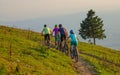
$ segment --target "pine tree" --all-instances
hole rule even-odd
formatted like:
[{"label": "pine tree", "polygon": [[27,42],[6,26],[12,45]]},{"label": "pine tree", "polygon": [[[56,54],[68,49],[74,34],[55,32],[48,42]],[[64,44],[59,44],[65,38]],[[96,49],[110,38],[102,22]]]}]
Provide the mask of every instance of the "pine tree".
[{"label": "pine tree", "polygon": [[80,23],[80,27],[82,28],[79,29],[79,33],[83,39],[89,39],[93,38],[94,44],[96,44],[96,39],[100,39],[98,40],[106,38],[106,35],[104,33],[105,29],[103,29],[103,20],[100,20],[102,19],[97,16],[95,16],[95,12],[91,9],[92,10],[89,10],[87,14],[87,18],[84,18],[86,19],[81,22],[83,23]]}]

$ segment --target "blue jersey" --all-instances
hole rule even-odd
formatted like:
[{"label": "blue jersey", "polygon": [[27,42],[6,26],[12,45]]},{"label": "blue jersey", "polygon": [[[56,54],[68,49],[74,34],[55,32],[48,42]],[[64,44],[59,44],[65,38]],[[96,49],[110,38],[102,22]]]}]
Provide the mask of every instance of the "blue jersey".
[{"label": "blue jersey", "polygon": [[61,33],[60,34],[64,35],[65,33],[64,28],[60,28],[57,30]]},{"label": "blue jersey", "polygon": [[71,42],[78,42],[77,38],[75,34],[71,34],[70,33],[69,38],[71,38]]}]

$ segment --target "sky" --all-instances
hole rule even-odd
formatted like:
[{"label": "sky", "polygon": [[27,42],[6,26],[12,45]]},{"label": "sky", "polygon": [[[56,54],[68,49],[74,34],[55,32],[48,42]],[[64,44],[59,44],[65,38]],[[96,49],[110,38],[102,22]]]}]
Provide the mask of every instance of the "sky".
[{"label": "sky", "polygon": [[[120,27],[120,0],[0,0],[0,25],[4,25],[21,28],[27,29],[31,28],[30,29],[34,31],[40,32],[44,24],[48,24],[51,28],[53,28],[55,23],[56,24],[62,23],[64,27],[70,30],[71,28],[76,31],[77,35],[78,34],[78,30],[80,27],[80,22],[86,18],[86,13],[91,9],[93,9],[96,13],[96,15],[103,19],[105,32],[107,38],[102,41],[97,40],[97,44],[101,44],[100,45],[120,50],[120,41],[119,43],[120,37],[120,31],[119,33]],[[85,41],[84,40],[79,36],[81,41]]]},{"label": "sky", "polygon": [[116,11],[120,11],[120,0],[0,0],[0,21],[5,21],[3,22],[10,21],[21,21],[30,19],[43,18],[54,16],[60,15],[71,14],[81,12],[88,11],[89,9],[93,9],[99,12],[99,11],[103,12]]}]

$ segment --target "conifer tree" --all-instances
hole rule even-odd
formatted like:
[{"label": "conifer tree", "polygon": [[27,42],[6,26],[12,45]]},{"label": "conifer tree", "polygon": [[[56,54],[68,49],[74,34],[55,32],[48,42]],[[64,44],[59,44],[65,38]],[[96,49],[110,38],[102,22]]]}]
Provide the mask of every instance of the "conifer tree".
[{"label": "conifer tree", "polygon": [[106,38],[106,35],[104,33],[105,29],[103,29],[103,20],[100,20],[102,19],[97,16],[95,16],[95,10],[94,12],[91,8],[91,10],[89,10],[87,14],[87,18],[84,18],[86,19],[81,22],[83,23],[80,23],[80,25],[79,34],[80,34],[82,38],[86,40],[86,39],[90,39],[93,38],[93,43],[96,44],[96,39],[100,39],[98,40]]}]

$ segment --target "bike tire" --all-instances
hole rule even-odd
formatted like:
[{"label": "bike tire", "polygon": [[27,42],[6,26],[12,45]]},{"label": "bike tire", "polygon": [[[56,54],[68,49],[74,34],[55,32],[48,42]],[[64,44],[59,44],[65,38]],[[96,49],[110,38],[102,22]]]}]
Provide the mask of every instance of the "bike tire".
[{"label": "bike tire", "polygon": [[79,57],[76,49],[73,51],[75,52],[75,56],[73,57],[75,57],[75,61],[78,62],[78,57]]},{"label": "bike tire", "polygon": [[71,51],[72,49],[73,59],[75,59],[76,62],[78,62],[78,55],[77,50],[76,50],[74,45],[72,45],[72,47]]},{"label": "bike tire", "polygon": [[69,55],[68,46],[66,43],[64,46],[64,53],[67,55]]},{"label": "bike tire", "polygon": [[73,60],[74,58],[74,51],[71,45],[70,54],[70,56]]}]

